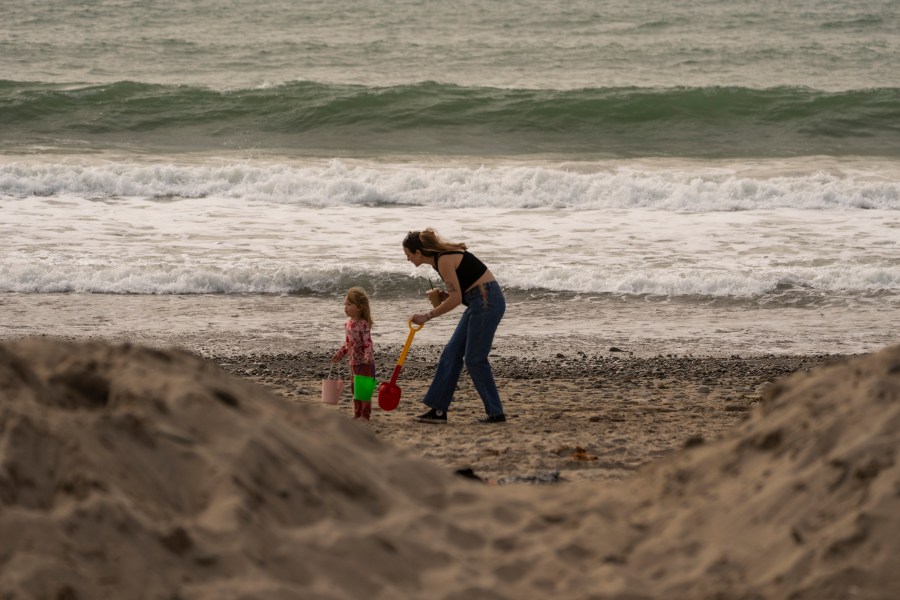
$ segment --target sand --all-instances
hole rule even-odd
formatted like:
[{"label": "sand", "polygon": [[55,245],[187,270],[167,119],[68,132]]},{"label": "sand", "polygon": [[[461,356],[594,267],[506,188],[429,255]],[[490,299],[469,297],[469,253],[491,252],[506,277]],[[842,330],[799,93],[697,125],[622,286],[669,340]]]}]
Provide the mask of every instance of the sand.
[{"label": "sand", "polygon": [[900,346],[861,356],[641,357],[606,350],[561,356],[518,352],[494,361],[511,421],[487,427],[470,422],[482,412],[469,384],[463,383],[447,426],[412,423],[437,348],[426,346],[401,374],[403,400],[395,412],[376,411],[370,424],[351,421],[346,403],[334,407],[320,403],[321,362],[316,349],[288,354],[242,354],[204,358],[195,353],[130,344],[28,338],[0,343],[0,598],[335,598],[630,598],[895,598],[900,585],[900,474],[896,463],[900,429]]},{"label": "sand", "polygon": [[[509,422],[501,426],[486,426],[475,421],[486,413],[473,385],[464,370],[446,426],[416,423],[413,418],[428,409],[421,403],[441,347],[418,344],[404,365],[396,382],[401,390],[401,404],[391,413],[375,409],[370,427],[377,437],[394,446],[411,450],[450,470],[467,469],[487,480],[503,483],[513,481],[566,481],[622,479],[643,465],[684,446],[718,438],[747,417],[768,385],[783,375],[838,359],[833,356],[680,357],[664,356],[642,358],[616,351],[557,353],[541,357],[528,355],[528,349],[505,349],[492,359]],[[228,372],[258,382],[291,401],[318,405],[325,410],[352,417],[352,406],[346,372],[342,375],[347,387],[338,406],[322,405],[321,380],[329,375],[321,363],[321,350],[306,353],[262,354],[211,358]],[[392,371],[387,365],[379,370],[385,380]]]}]

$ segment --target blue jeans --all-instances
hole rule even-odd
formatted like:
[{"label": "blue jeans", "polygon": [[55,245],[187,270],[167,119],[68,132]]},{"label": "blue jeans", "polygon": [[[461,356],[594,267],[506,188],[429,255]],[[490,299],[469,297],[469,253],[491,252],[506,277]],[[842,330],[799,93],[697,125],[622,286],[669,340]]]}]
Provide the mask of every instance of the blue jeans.
[{"label": "blue jeans", "polygon": [[496,331],[505,311],[506,305],[504,296],[498,282],[492,281],[466,292],[463,297],[468,303],[453,334],[441,354],[433,380],[423,401],[429,407],[446,412],[452,400],[463,365],[465,365],[488,415],[500,415],[504,412],[488,358]]}]

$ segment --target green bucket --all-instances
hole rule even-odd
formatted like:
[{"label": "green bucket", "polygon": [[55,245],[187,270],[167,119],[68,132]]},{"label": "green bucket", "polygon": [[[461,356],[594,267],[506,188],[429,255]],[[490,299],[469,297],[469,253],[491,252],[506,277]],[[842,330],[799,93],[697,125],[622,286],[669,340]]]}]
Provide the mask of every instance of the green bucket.
[{"label": "green bucket", "polygon": [[372,377],[363,375],[354,375],[353,382],[353,396],[355,400],[362,401],[371,401],[376,385],[376,379]]}]

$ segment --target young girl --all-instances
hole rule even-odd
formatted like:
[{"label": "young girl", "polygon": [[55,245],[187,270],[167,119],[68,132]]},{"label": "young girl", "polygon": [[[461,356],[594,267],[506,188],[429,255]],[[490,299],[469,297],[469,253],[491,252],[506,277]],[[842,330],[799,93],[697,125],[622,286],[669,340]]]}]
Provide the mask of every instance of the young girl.
[{"label": "young girl", "polygon": [[[332,362],[337,362],[345,356],[349,355],[351,373],[355,375],[367,375],[371,377],[375,377],[375,367],[373,345],[371,337],[371,329],[374,324],[371,313],[368,297],[363,289],[358,287],[354,287],[347,291],[344,302],[344,311],[348,318],[345,325],[345,341],[332,358]],[[371,401],[359,401],[354,398],[354,420],[359,419],[369,420],[371,415]],[[351,394],[353,389],[351,378]]]}]

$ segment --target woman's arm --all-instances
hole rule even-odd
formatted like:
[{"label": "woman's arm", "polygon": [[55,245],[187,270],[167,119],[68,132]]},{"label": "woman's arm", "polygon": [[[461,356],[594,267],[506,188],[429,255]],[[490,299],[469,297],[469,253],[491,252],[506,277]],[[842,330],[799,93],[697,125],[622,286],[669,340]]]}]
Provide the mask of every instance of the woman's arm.
[{"label": "woman's arm", "polygon": [[411,320],[416,324],[422,324],[433,318],[447,313],[455,308],[462,303],[462,296],[463,290],[461,290],[456,272],[458,266],[462,259],[462,255],[445,255],[439,263],[439,273],[446,286],[447,296],[439,305],[426,313],[414,314]]}]

